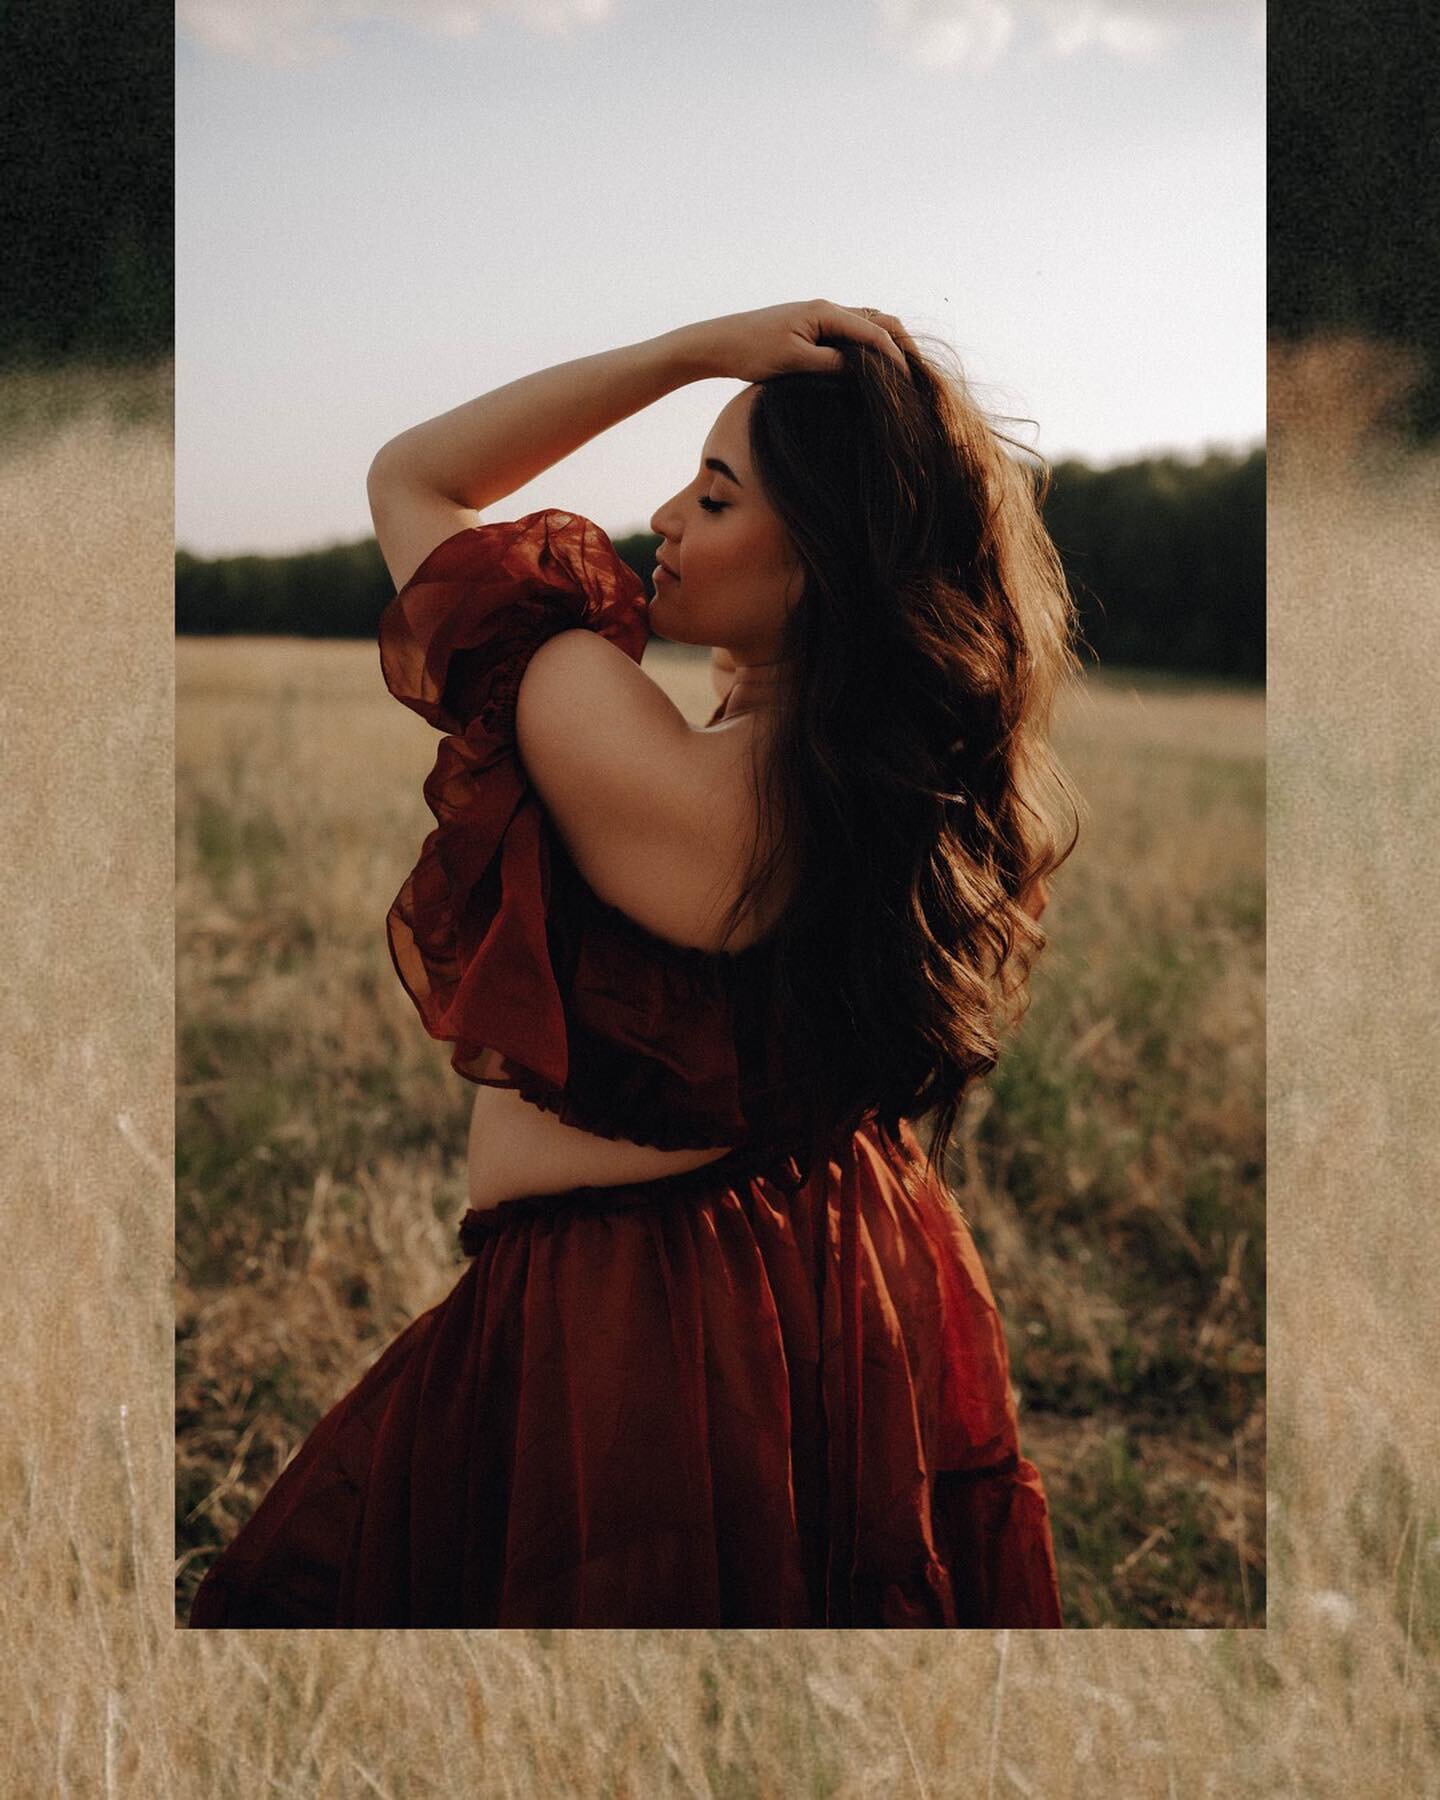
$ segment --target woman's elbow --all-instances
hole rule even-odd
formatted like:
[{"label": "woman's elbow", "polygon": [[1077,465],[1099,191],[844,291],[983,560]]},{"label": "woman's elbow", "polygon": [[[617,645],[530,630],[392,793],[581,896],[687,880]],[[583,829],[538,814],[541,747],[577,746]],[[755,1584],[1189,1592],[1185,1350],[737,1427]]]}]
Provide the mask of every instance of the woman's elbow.
[{"label": "woman's elbow", "polygon": [[384,443],[373,456],[367,471],[367,490],[372,491],[377,483],[393,479],[400,472],[401,458],[399,448],[400,438],[392,438]]}]

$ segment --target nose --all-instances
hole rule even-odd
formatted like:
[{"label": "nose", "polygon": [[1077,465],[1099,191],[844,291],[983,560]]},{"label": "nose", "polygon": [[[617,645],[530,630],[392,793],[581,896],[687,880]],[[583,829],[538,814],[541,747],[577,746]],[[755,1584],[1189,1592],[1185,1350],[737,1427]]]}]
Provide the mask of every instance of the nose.
[{"label": "nose", "polygon": [[680,534],[677,504],[678,496],[673,496],[654,511],[649,522],[650,530],[672,543],[677,542]]}]

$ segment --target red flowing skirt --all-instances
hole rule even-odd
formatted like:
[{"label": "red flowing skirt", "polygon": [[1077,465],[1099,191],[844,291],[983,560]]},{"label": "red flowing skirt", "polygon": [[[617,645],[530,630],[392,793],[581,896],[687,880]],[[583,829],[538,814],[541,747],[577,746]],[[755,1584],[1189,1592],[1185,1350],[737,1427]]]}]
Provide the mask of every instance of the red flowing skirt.
[{"label": "red flowing skirt", "polygon": [[188,1621],[194,1627],[818,1627],[1060,1627],[1062,1620],[1048,1509],[1038,1469],[1020,1455],[1005,1339],[987,1279],[963,1216],[941,1182],[924,1178],[923,1152],[906,1124],[897,1143],[870,1121],[796,1189],[746,1167],[742,1151],[677,1177],[514,1200],[464,1218],[460,1241],[471,1259],[448,1296],[413,1321],[312,1431],[197,1590]]}]

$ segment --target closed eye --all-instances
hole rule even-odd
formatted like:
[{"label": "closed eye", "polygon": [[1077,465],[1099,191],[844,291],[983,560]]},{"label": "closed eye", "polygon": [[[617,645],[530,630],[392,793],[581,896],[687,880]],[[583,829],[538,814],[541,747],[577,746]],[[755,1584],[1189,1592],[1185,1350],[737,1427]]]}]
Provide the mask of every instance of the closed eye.
[{"label": "closed eye", "polygon": [[699,505],[704,509],[711,512],[718,512],[725,509],[727,503],[718,502],[703,496],[699,496]]}]

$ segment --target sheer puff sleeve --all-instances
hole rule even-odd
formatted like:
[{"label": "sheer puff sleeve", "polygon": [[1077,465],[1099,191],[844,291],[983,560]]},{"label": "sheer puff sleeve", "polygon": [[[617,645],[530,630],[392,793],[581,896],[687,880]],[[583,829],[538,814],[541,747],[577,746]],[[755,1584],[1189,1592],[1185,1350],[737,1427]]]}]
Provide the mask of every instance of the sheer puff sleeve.
[{"label": "sheer puff sleeve", "polygon": [[576,626],[599,631],[638,663],[650,633],[644,587],[598,526],[575,514],[548,509],[511,522],[468,527],[437,545],[386,608],[378,625],[381,669],[389,692],[445,734],[423,792],[437,823],[386,916],[392,964],[432,1037],[453,1042],[452,1067],[471,1081],[513,1087],[555,1109],[570,1074],[566,1013],[553,953],[551,827],[516,754],[514,722],[518,689],[529,659],[548,637]]}]

